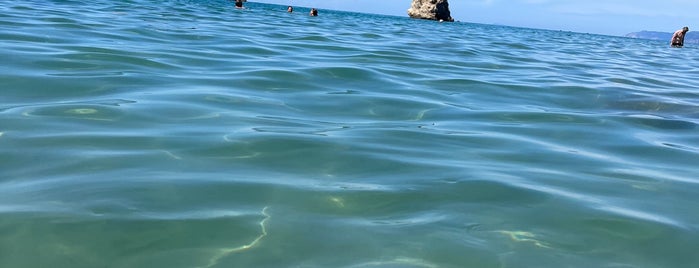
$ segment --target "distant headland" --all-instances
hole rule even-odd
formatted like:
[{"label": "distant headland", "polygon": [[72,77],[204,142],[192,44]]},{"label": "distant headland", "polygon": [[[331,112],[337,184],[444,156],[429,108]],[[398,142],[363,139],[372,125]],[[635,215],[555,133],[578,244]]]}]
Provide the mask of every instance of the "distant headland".
[{"label": "distant headland", "polygon": [[[635,32],[624,35],[626,37],[643,39],[656,40],[660,40],[669,42],[673,34],[672,32],[668,32],[646,31],[642,31],[638,32]],[[699,32],[695,32],[689,31],[685,38],[685,44],[699,44]]]}]

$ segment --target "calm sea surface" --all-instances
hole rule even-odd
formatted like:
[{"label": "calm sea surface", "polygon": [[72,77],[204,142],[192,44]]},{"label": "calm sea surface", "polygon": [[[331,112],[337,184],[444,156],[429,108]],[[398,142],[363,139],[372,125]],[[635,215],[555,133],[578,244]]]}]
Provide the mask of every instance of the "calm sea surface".
[{"label": "calm sea surface", "polygon": [[699,263],[699,54],[698,48],[671,49],[663,42],[586,34],[461,23],[442,23],[405,18],[321,10],[319,17],[308,17],[306,7],[287,14],[285,6],[246,3],[246,10],[236,10],[231,1],[67,0],[1,1],[0,7],[0,268],[317,267],[493,267],[590,267],[639,268],[694,267]]}]

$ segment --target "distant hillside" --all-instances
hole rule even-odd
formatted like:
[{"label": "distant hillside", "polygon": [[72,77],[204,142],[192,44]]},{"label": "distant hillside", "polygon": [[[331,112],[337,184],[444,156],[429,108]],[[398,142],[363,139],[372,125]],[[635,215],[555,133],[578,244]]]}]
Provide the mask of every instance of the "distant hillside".
[{"label": "distant hillside", "polygon": [[[669,43],[673,33],[667,32],[643,31],[639,32],[635,32],[627,34],[626,37],[645,39],[654,40],[659,40],[666,41]],[[699,44],[699,32],[695,32],[689,31],[685,38],[685,44]]]}]

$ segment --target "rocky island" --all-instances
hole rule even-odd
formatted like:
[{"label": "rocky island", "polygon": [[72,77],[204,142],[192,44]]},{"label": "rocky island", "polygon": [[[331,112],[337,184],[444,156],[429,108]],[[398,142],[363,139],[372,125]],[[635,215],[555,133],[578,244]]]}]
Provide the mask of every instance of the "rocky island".
[{"label": "rocky island", "polygon": [[410,9],[408,9],[408,14],[411,18],[426,19],[431,20],[446,21],[453,22],[454,20],[451,16],[449,8],[448,0],[413,0]]}]

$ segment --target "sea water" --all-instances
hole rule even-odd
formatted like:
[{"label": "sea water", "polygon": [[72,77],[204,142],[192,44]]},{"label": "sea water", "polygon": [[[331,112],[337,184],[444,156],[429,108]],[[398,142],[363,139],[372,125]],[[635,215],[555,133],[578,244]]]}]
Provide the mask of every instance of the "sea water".
[{"label": "sea water", "polygon": [[318,17],[308,17],[308,7],[287,14],[285,6],[246,2],[246,9],[236,9],[231,1],[74,0],[1,1],[0,7],[0,268],[186,267],[616,267],[695,267],[699,262],[699,58],[698,48],[670,49],[667,43],[598,35],[456,22],[443,23],[398,17],[320,10]]}]

